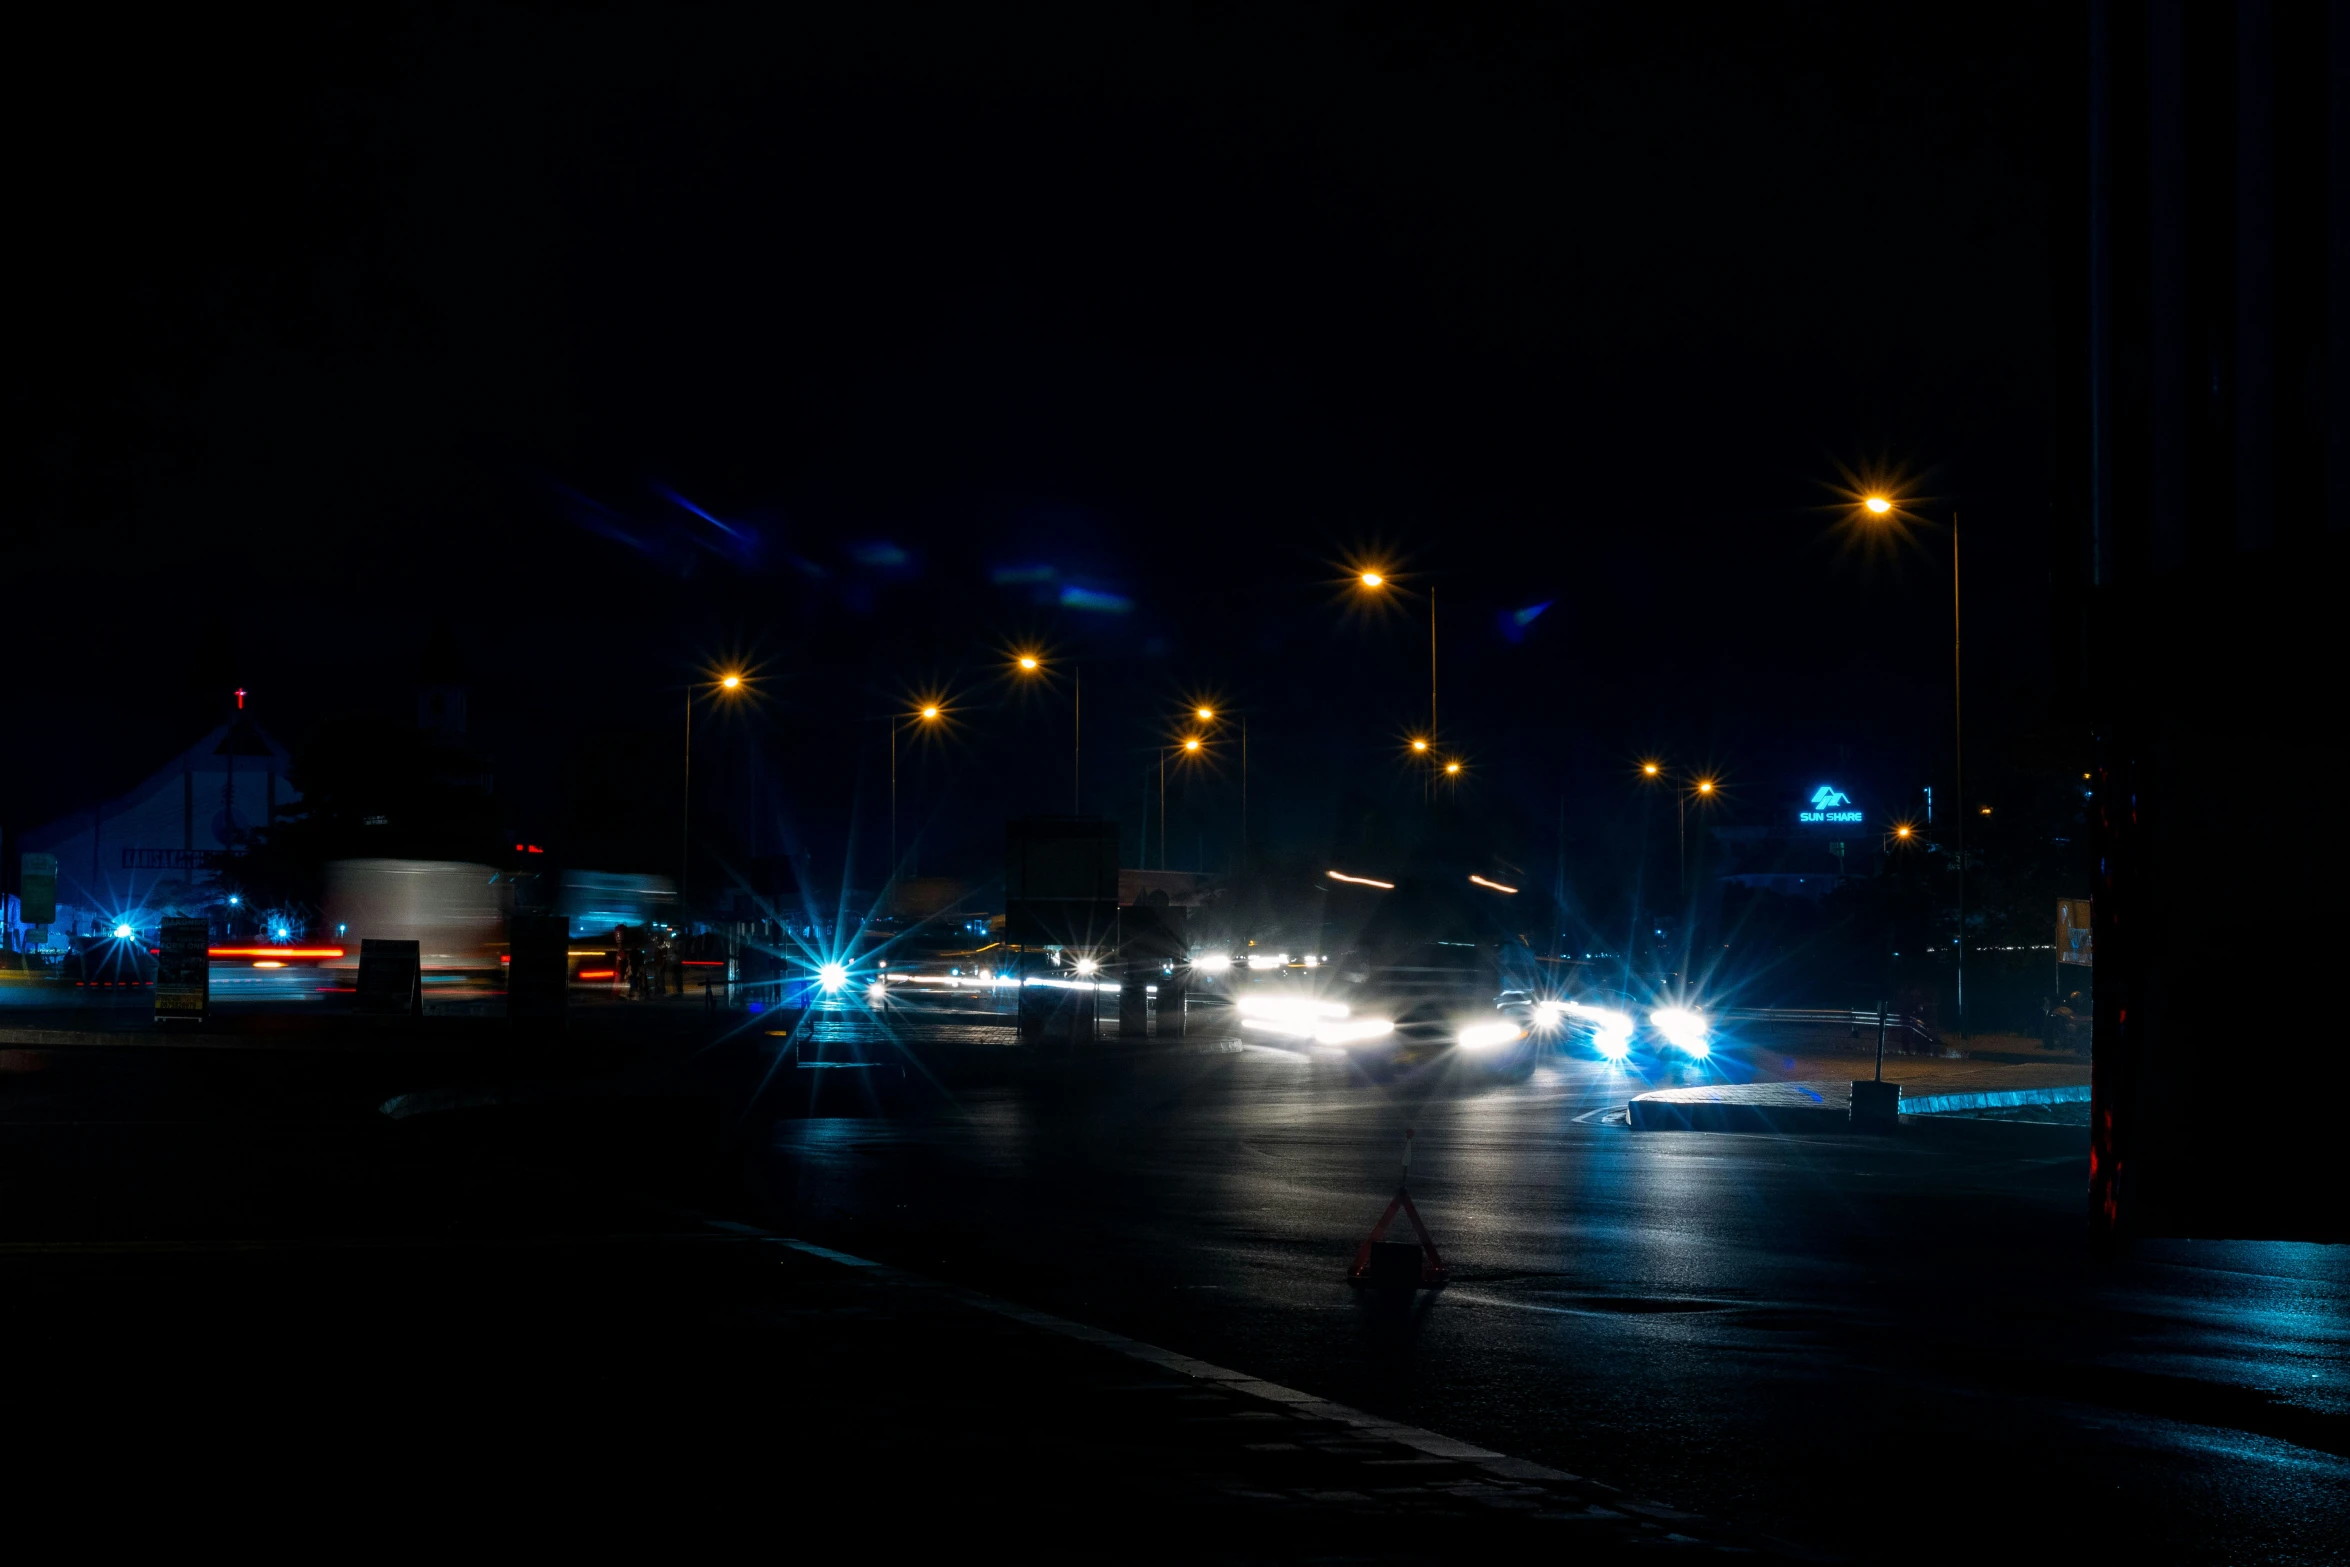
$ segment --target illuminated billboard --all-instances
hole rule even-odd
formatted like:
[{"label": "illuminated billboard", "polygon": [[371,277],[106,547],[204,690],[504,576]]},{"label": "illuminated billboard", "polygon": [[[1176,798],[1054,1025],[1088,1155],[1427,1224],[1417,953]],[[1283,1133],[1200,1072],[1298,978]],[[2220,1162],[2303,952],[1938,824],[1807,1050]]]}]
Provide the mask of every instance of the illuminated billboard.
[{"label": "illuminated billboard", "polygon": [[1854,806],[1849,795],[1831,784],[1822,783],[1811,793],[1807,806],[1797,812],[1798,823],[1809,825],[1835,825],[1858,824],[1864,822],[1864,813]]}]

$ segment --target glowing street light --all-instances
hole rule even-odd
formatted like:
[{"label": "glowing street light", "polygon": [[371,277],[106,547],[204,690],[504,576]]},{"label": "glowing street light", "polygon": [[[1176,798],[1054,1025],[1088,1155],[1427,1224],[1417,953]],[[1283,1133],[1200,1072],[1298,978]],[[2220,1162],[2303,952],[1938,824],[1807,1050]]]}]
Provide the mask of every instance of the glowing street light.
[{"label": "glowing street light", "polygon": [[[1966,1007],[1964,991],[1964,966],[1966,921],[1964,876],[1966,861],[1964,848],[1963,689],[1961,569],[1959,519],[1954,509],[1950,519],[1952,566],[1952,651],[1954,767],[1958,810],[1953,813],[1958,925],[1955,968],[1958,1032],[1966,1033]],[[1865,494],[1859,505],[1870,519],[1896,519],[1897,498],[1881,493]]]},{"label": "glowing street light", "polygon": [[[1717,796],[1719,781],[1711,775],[1689,774],[1676,779],[1677,823],[1677,848],[1682,892],[1687,893],[1686,860],[1686,814],[1688,804],[1693,797],[1703,803],[1710,803]],[[1643,779],[1662,780],[1668,776],[1663,762],[1653,759],[1642,762],[1640,769]]]},{"label": "glowing street light", "polygon": [[[1434,739],[1441,732],[1438,720],[1438,659],[1436,594],[1432,586],[1428,593],[1430,644],[1430,713],[1429,738]],[[1388,584],[1388,576],[1376,569],[1367,569],[1359,572],[1357,580],[1366,591],[1377,592]]]},{"label": "glowing street light", "polygon": [[1462,765],[1458,760],[1445,762],[1444,771],[1449,776],[1458,776],[1462,771]]},{"label": "glowing street light", "polygon": [[[890,731],[890,832],[891,854],[889,875],[893,882],[898,873],[898,739],[900,730],[906,726],[908,719],[892,719]],[[943,706],[933,701],[923,702],[912,717],[923,724],[936,724],[944,715]]]},{"label": "glowing street light", "polygon": [[1429,742],[1425,737],[1413,737],[1410,742],[1410,748],[1414,753],[1425,754],[1430,749]]},{"label": "glowing street light", "polygon": [[[685,694],[685,740],[681,805],[681,853],[678,898],[681,914],[689,907],[687,895],[690,866],[690,834],[692,735],[693,704],[700,685],[689,681]],[[740,670],[729,669],[707,683],[713,691],[732,697],[746,689],[746,677]]]},{"label": "glowing street light", "polygon": [[[1082,668],[1073,667],[1073,727],[1072,750],[1073,813],[1082,814],[1081,738],[1082,732]],[[1043,672],[1042,656],[1034,651],[1016,654],[1015,662],[1017,668],[1022,674],[1035,675]]]},{"label": "glowing street light", "polygon": [[1195,757],[1203,750],[1203,739],[1196,735],[1186,735],[1178,744],[1162,745],[1159,766],[1160,840],[1160,870],[1167,870],[1166,825],[1167,797],[1166,764],[1170,756],[1178,751],[1189,757]]},{"label": "glowing street light", "polygon": [[1212,722],[1216,716],[1214,708],[1202,706],[1195,709],[1195,715],[1201,722]]}]

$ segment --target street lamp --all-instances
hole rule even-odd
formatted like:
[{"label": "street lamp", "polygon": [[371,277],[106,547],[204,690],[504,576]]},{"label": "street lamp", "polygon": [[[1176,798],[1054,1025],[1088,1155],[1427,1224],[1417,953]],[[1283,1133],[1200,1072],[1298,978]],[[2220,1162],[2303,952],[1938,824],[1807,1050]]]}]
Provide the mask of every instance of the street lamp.
[{"label": "street lamp", "polygon": [[[1964,970],[1966,923],[1964,825],[1962,607],[1959,515],[1953,510],[1950,519],[1952,575],[1952,650],[1954,777],[1959,807],[1953,814],[1957,875],[1957,915],[1955,982],[1959,1034],[1966,1034],[1966,1006],[1964,990]],[[1873,491],[1862,496],[1859,504],[1865,520],[1890,524],[1899,522],[1901,503],[1898,497]]]},{"label": "street lamp", "polygon": [[1197,756],[1203,748],[1203,741],[1199,736],[1185,736],[1178,744],[1162,745],[1159,766],[1160,827],[1160,870],[1167,870],[1166,825],[1167,792],[1166,777],[1166,764],[1170,755],[1179,750],[1187,756]]},{"label": "street lamp", "polygon": [[890,730],[890,829],[891,855],[889,877],[893,882],[898,874],[898,738],[900,730],[908,725],[909,720],[930,724],[940,721],[944,715],[942,706],[936,701],[926,701],[912,714],[893,718]]},{"label": "street lamp", "polygon": [[728,670],[713,681],[687,683],[685,695],[685,738],[681,808],[681,856],[678,889],[678,906],[681,925],[688,905],[687,894],[690,857],[690,830],[692,739],[692,724],[695,695],[706,684],[712,691],[730,696],[745,690],[746,678],[740,671]]},{"label": "street lamp", "polygon": [[[1686,808],[1693,797],[1709,805],[1718,794],[1719,781],[1710,775],[1688,775],[1674,780],[1677,800],[1677,843],[1680,890],[1685,898],[1688,893],[1686,870]],[[1669,776],[1661,762],[1649,759],[1641,764],[1642,777],[1652,780],[1660,780]]]},{"label": "street lamp", "polygon": [[[1073,814],[1080,814],[1082,796],[1081,775],[1082,689],[1082,666],[1073,666],[1073,735],[1072,744]],[[1045,673],[1041,654],[1029,652],[1017,654],[1014,665],[1021,674],[1036,676]]]},{"label": "street lamp", "polygon": [[[1429,736],[1432,741],[1439,734],[1438,711],[1437,615],[1435,589],[1429,588],[1430,672],[1430,714]],[[1358,581],[1364,590],[1377,593],[1388,584],[1388,576],[1375,569],[1359,572]]]}]

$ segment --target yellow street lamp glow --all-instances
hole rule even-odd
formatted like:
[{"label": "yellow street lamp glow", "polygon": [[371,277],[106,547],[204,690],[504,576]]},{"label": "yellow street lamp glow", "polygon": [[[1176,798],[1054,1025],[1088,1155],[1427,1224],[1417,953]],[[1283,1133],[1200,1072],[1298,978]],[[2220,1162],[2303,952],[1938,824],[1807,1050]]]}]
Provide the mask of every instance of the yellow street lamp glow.
[{"label": "yellow street lamp glow", "polygon": [[1864,499],[1863,506],[1871,515],[1884,516],[1892,510],[1892,504],[1886,497],[1879,495],[1870,495]]},{"label": "yellow street lamp glow", "polygon": [[1211,707],[1202,706],[1195,710],[1197,718],[1202,721],[1212,721],[1216,715]]},{"label": "yellow street lamp glow", "polygon": [[1895,835],[1899,838],[1906,839],[1910,837],[1912,833],[1912,828],[1907,825],[1901,825],[1896,828]]},{"label": "yellow street lamp glow", "polygon": [[1360,580],[1363,586],[1370,588],[1377,588],[1383,585],[1385,578],[1379,571],[1367,571],[1360,574]]},{"label": "yellow street lamp glow", "polygon": [[1415,738],[1410,742],[1412,751],[1419,753],[1426,753],[1429,748],[1429,742],[1423,738]]},{"label": "yellow street lamp glow", "polygon": [[723,676],[719,682],[722,688],[731,691],[739,688],[742,683],[742,677],[738,674],[730,673]]},{"label": "yellow street lamp glow", "polygon": [[1696,786],[1697,792],[1702,795],[1710,795],[1716,786],[1712,780],[1707,779],[1698,781]]},{"label": "yellow street lamp glow", "polygon": [[1462,769],[1462,764],[1457,761],[1446,762],[1444,770],[1449,775],[1458,775]]},{"label": "yellow street lamp glow", "polygon": [[1184,749],[1188,752],[1197,752],[1201,747],[1201,741],[1196,738],[1188,738],[1183,743]]},{"label": "yellow street lamp glow", "polygon": [[1033,655],[1022,655],[1017,659],[1018,667],[1024,671],[1036,671],[1040,666],[1040,661]]},{"label": "yellow street lamp glow", "polygon": [[920,711],[920,716],[926,720],[935,720],[941,715],[941,709],[935,705],[926,705]]}]

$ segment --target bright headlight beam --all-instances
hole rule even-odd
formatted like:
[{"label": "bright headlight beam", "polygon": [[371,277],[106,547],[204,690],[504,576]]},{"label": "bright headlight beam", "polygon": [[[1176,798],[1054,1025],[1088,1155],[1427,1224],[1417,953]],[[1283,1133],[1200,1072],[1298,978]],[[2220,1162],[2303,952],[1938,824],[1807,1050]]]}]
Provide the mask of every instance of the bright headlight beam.
[{"label": "bright headlight beam", "polygon": [[1201,954],[1193,959],[1192,966],[1196,971],[1208,973],[1219,973],[1228,972],[1233,966],[1231,954],[1218,952]]},{"label": "bright headlight beam", "polygon": [[819,987],[827,994],[837,993],[845,987],[848,981],[848,971],[845,965],[838,962],[828,962],[820,966],[817,976]]},{"label": "bright headlight beam", "polygon": [[1705,1057],[1711,1050],[1705,1019],[1701,1013],[1682,1007],[1666,1007],[1652,1011],[1649,1022],[1671,1044],[1694,1057]]},{"label": "bright headlight beam", "polygon": [[1306,997],[1244,995],[1238,999],[1237,1007],[1244,1018],[1313,1022],[1317,1020],[1346,1019],[1350,1010],[1345,1004]]}]

